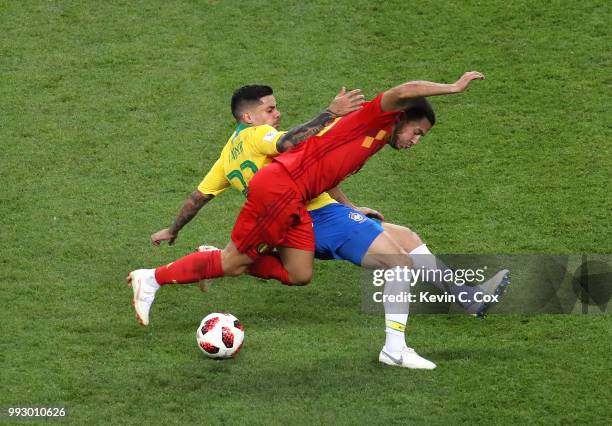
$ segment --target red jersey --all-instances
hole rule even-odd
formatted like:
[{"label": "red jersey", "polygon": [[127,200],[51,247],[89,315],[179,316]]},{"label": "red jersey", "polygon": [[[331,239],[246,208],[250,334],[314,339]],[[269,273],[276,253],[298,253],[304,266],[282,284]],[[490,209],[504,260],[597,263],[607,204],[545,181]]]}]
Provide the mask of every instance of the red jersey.
[{"label": "red jersey", "polygon": [[343,179],[359,170],[369,158],[385,146],[391,135],[393,126],[400,111],[386,112],[382,111],[380,103],[383,94],[379,94],[376,98],[363,104],[362,108],[344,117],[339,118],[317,135],[310,137],[295,148],[274,158],[274,161],[281,163],[299,190],[304,200],[310,200],[322,193],[338,185]]}]

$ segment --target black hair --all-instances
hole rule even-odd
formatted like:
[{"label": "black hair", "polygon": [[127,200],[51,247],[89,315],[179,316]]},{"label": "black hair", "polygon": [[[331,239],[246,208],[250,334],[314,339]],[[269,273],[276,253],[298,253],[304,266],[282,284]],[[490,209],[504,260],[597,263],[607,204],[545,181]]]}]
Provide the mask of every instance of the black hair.
[{"label": "black hair", "polygon": [[247,85],[239,88],[233,94],[231,101],[231,110],[234,117],[239,121],[244,111],[255,103],[261,103],[260,99],[265,96],[272,95],[273,91],[270,86],[262,85]]},{"label": "black hair", "polygon": [[432,106],[429,102],[425,97],[419,97],[411,100],[410,104],[404,111],[404,119],[407,121],[419,120],[423,118],[427,118],[433,128],[435,124],[436,120],[436,116]]}]

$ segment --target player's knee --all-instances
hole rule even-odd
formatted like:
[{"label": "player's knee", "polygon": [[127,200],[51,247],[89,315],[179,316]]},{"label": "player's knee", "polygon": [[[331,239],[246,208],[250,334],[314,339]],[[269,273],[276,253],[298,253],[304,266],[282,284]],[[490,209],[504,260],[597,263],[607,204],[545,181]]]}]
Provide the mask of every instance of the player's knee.
[{"label": "player's knee", "polygon": [[312,281],[313,274],[312,270],[310,271],[301,271],[298,273],[289,273],[289,285],[296,286],[303,286],[308,284]]},{"label": "player's knee", "polygon": [[402,247],[406,252],[410,252],[416,248],[423,244],[423,243],[419,235],[415,232],[408,228],[405,228],[402,233]]},{"label": "player's knee", "polygon": [[410,230],[411,235],[411,239],[415,248],[423,244],[423,242],[420,237],[416,232]]}]

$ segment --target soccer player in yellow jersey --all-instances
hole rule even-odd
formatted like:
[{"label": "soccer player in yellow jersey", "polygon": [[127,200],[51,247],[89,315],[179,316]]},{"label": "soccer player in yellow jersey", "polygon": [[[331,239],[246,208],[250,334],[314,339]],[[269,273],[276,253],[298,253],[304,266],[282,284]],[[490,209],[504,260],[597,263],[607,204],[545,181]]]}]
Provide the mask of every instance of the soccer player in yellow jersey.
[{"label": "soccer player in yellow jersey", "polygon": [[[162,229],[151,236],[152,243],[158,245],[162,241],[174,242],[182,226],[195,216],[201,207],[226,189],[232,186],[246,195],[249,181],[257,171],[268,164],[274,156],[291,147],[278,142],[285,133],[277,130],[280,125],[280,116],[272,90],[267,86],[245,86],[236,91],[232,99],[232,111],[239,124],[224,147],[218,159],[194,192],[186,201],[171,228]],[[366,207],[355,207],[339,188],[335,188],[311,201],[308,208],[313,224],[316,247],[316,257],[320,259],[342,259],[367,268],[389,269],[397,265],[398,256],[411,256],[412,262],[432,269],[444,267],[429,251],[417,234],[405,227],[384,222],[380,223],[370,218],[384,219],[380,213]],[[407,303],[398,310],[396,306],[385,306],[386,332],[387,338],[380,356],[381,362],[413,368],[435,368],[434,364],[417,355],[414,351],[405,351],[404,329],[407,318]],[[292,248],[279,248],[279,256],[290,277],[282,278],[273,264],[265,262],[252,265],[248,271],[251,275],[263,278],[274,278],[291,285],[307,284],[311,278],[309,268],[300,268],[311,259],[302,258],[299,250]],[[482,291],[489,293],[503,292],[508,283],[506,271],[502,271],[481,287],[446,286],[442,283],[432,283],[445,292],[464,293],[464,308],[483,317],[489,305],[474,302],[472,297],[475,292]],[[402,352],[398,358],[393,355]]]},{"label": "soccer player in yellow jersey", "polygon": [[[337,118],[359,108],[364,99],[359,89],[348,92],[342,89],[327,110],[309,122],[282,133],[276,129],[280,124],[280,113],[276,107],[276,101],[272,93],[272,89],[267,86],[246,86],[235,93],[232,100],[232,112],[238,122],[238,126],[227,142],[218,159],[198,187],[185,202],[177,216],[173,225],[154,234],[150,239],[156,245],[165,240],[172,244],[181,228],[193,218],[203,206],[231,185],[246,195],[249,181],[259,169],[271,162],[271,158],[287,150],[308,137],[321,131],[325,125]],[[301,249],[298,241],[292,242],[286,247],[277,247],[279,253],[262,258],[247,271],[252,275],[262,278],[275,278],[288,285],[305,285],[312,279],[312,250]],[[323,194],[310,203],[311,208],[335,202],[327,194]],[[283,268],[275,261],[275,257],[280,258]]]}]

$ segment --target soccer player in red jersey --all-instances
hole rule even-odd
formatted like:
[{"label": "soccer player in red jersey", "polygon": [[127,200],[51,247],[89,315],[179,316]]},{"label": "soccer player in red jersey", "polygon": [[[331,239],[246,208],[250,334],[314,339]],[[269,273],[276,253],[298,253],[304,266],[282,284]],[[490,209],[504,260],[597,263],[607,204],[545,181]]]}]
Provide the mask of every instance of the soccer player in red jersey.
[{"label": "soccer player in red jersey", "polygon": [[302,258],[312,271],[314,244],[311,221],[306,211],[306,203],[324,191],[334,188],[347,176],[358,171],[369,158],[388,144],[396,149],[405,149],[417,144],[435,123],[435,114],[424,97],[460,93],[466,90],[472,80],[485,78],[480,72],[467,72],[453,84],[442,84],[423,81],[408,82],[379,94],[373,101],[364,104],[361,109],[335,121],[316,135],[311,137],[294,149],[275,158],[274,162],[257,173],[251,181],[246,202],[235,223],[230,242],[225,249],[191,254],[154,270],[139,270],[131,272],[128,278],[134,289],[134,303],[139,321],[145,326],[148,322],[149,310],[159,285],[197,282],[201,279],[240,275],[248,268],[257,268],[263,261],[266,267],[282,268],[282,263],[266,253],[268,248],[282,246],[297,248],[309,254]]}]

